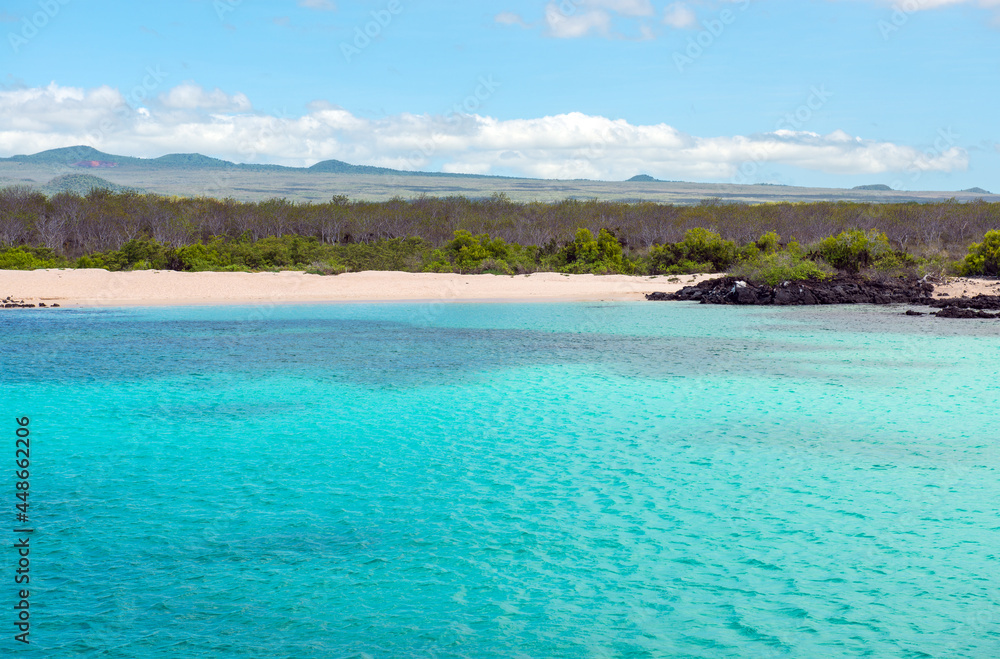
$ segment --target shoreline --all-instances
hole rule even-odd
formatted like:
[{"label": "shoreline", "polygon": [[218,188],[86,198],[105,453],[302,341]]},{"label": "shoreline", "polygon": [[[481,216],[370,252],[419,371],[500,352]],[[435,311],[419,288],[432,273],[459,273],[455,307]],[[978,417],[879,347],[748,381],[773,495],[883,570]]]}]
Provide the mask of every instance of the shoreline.
[{"label": "shoreline", "polygon": [[[247,273],[207,272],[192,273],[160,270],[113,272],[97,269],[44,269],[40,270],[0,270],[0,299],[7,297],[30,304],[71,308],[144,306],[194,306],[362,302],[470,302],[485,303],[587,301],[640,301],[653,292],[674,293],[703,281],[727,276],[723,273],[649,276],[608,275],[570,275],[547,272],[511,276],[486,274],[418,273],[391,271],[368,271],[327,276],[294,271]],[[933,297],[969,297],[1000,294],[1000,279],[958,277],[934,285]]]},{"label": "shoreline", "polygon": [[720,274],[644,276],[610,275],[571,275],[543,272],[516,276],[370,271],[328,276],[307,274],[299,271],[250,273],[202,272],[193,273],[157,270],[118,272],[94,269],[44,269],[22,271],[0,270],[0,298],[9,297],[29,303],[72,308],[138,306],[176,306],[284,304],[339,302],[491,302],[640,301],[653,291],[675,291]]}]

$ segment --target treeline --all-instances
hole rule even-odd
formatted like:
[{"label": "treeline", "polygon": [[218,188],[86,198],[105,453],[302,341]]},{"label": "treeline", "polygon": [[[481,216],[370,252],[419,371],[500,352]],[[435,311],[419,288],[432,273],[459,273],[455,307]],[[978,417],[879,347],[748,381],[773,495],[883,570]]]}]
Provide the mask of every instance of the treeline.
[{"label": "treeline", "polygon": [[[1000,227],[1000,204],[981,201],[891,204],[843,202],[788,203],[749,205],[707,200],[696,206],[568,200],[557,203],[515,203],[502,194],[478,201],[460,197],[364,202],[335,197],[326,203],[293,203],[283,199],[251,202],[94,190],[84,197],[68,192],[49,197],[22,185],[0,190],[0,267],[76,267],[256,270],[301,267],[321,272],[373,269],[516,273],[533,271],[667,273],[702,268],[723,269],[768,258],[829,265],[830,254],[821,256],[824,239],[856,244],[861,236],[874,247],[865,268],[881,263],[884,270],[918,264],[931,269],[969,269],[963,260],[971,243]],[[990,257],[984,256],[982,269],[989,270]]]}]

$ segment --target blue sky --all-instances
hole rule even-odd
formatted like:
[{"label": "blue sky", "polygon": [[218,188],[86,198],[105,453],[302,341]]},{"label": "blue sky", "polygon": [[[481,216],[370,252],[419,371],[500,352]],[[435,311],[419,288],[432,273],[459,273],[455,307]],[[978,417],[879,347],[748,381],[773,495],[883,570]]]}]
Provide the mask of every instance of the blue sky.
[{"label": "blue sky", "polygon": [[544,177],[619,180],[643,172],[668,180],[777,183],[839,187],[883,182],[899,189],[957,190],[977,186],[1000,192],[1000,0],[552,0],[503,0],[462,4],[431,0],[158,0],[154,1],[6,0],[0,13],[0,156],[83,143],[117,154],[151,157],[176,152],[198,152],[235,161],[306,165],[329,158],[396,168]]}]

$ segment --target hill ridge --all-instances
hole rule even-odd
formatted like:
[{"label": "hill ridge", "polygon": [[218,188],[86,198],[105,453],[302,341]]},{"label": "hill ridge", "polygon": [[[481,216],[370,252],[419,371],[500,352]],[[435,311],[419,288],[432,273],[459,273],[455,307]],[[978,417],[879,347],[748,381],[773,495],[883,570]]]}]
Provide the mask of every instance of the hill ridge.
[{"label": "hill ridge", "polygon": [[110,154],[86,145],[55,148],[28,155],[16,155],[6,158],[0,158],[0,162],[16,162],[39,165],[65,166],[86,168],[121,167],[152,169],[235,169],[247,171],[290,171],[347,174],[369,174],[393,176],[412,176],[509,179],[514,177],[493,175],[432,172],[400,170],[366,165],[356,165],[333,159],[318,162],[308,167],[296,167],[268,164],[237,163],[197,153],[173,153],[153,158],[142,158]]}]

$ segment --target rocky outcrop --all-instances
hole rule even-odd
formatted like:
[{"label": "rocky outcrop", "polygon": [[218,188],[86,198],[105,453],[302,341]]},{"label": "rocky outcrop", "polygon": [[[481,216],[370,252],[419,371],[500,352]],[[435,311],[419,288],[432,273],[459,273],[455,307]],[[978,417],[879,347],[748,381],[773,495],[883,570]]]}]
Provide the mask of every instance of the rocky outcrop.
[{"label": "rocky outcrop", "polygon": [[1000,310],[1000,296],[990,295],[975,295],[977,296],[966,298],[938,298],[928,303],[931,307],[941,308],[954,307],[962,309],[989,310]]},{"label": "rocky outcrop", "polygon": [[883,281],[869,281],[857,276],[838,276],[824,281],[806,281],[784,282],[776,286],[743,281],[732,277],[727,277],[704,281],[695,286],[688,286],[673,294],[653,293],[646,296],[648,300],[661,301],[696,301],[705,304],[740,305],[777,305],[781,306],[847,304],[930,304],[933,284],[915,279],[890,279]]},{"label": "rocky outcrop", "polygon": [[941,318],[968,319],[996,319],[1000,318],[1000,313],[996,314],[992,314],[978,309],[960,307],[956,306],[947,306],[932,315]]}]

